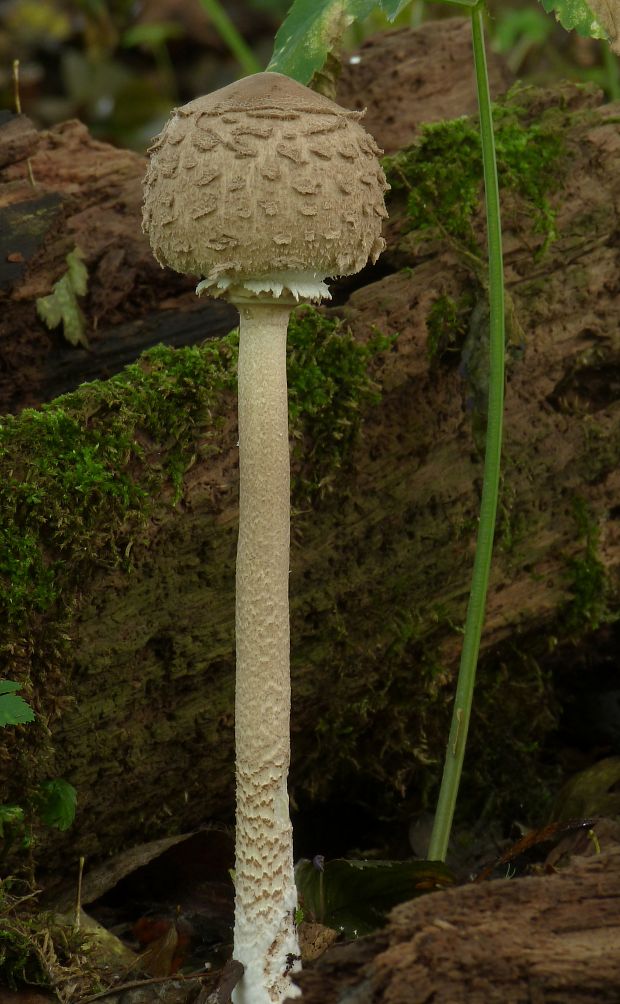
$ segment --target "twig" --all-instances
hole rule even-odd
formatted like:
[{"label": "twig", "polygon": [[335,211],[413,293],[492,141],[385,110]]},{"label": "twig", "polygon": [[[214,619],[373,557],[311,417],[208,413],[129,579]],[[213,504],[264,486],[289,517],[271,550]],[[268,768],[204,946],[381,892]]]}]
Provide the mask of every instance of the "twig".
[{"label": "twig", "polygon": [[[19,59],[13,59],[13,73],[14,97],[16,112],[20,116],[22,113],[19,86]],[[30,184],[34,188],[37,186],[34,178],[30,157],[27,161],[28,176]]]},{"label": "twig", "polygon": [[75,919],[75,926],[76,930],[80,930],[81,902],[82,882],[83,872],[85,860],[84,856],[80,856],[79,861],[78,883],[77,888]]},{"label": "twig", "polygon": [[143,986],[176,981],[182,981],[203,978],[207,975],[211,977],[215,975],[214,971],[204,969],[197,972],[189,974],[176,974],[163,977],[154,977],[141,979],[119,984],[93,995],[82,998],[76,1004],[90,1004],[90,1002],[104,998],[131,989]]}]

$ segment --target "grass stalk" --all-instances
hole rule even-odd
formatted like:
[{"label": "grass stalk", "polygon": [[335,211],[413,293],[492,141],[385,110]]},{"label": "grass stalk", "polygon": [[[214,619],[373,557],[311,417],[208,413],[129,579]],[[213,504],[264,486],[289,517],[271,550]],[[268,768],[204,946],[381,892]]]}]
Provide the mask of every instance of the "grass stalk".
[{"label": "grass stalk", "polygon": [[470,12],[479,110],[486,207],[489,263],[490,345],[490,376],[483,485],[476,550],[452,720],[436,814],[428,852],[429,860],[445,861],[448,847],[463,764],[472,704],[477,662],[485,611],[498,501],[503,418],[505,337],[504,332],[504,287],[499,194],[491,104],[484,42],[483,19],[483,3],[478,3]]},{"label": "grass stalk", "polygon": [[241,35],[221,4],[219,0],[200,0],[201,5],[209,17],[221,38],[236,58],[241,66],[245,75],[261,72],[263,68],[259,63],[254,54]]}]

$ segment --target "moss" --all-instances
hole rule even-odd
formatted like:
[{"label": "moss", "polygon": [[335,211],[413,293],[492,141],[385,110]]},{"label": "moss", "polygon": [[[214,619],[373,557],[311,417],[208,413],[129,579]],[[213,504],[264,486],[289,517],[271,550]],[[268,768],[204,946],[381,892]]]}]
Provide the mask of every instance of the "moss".
[{"label": "moss", "polygon": [[[236,387],[237,331],[223,338],[182,350],[159,346],[145,353],[138,362],[107,381],[91,383],[40,408],[4,418],[0,426],[0,502],[4,516],[0,537],[0,614],[4,627],[0,641],[4,675],[19,680],[39,716],[34,727],[14,730],[3,756],[13,758],[23,789],[12,796],[22,802],[52,768],[49,725],[68,708],[63,674],[71,659],[72,622],[85,584],[96,570],[116,568],[129,575],[136,546],[148,531],[148,519],[163,505],[174,506],[182,497],[184,475],[198,457],[205,458],[220,451],[219,430],[234,406],[229,399]],[[358,344],[344,326],[307,307],[294,315],[289,328],[289,359],[291,433],[299,471],[295,484],[297,505],[304,505],[328,487],[358,433],[363,407],[378,399],[378,390],[367,373],[371,357],[391,342],[378,336],[366,345]]]},{"label": "moss", "polygon": [[609,593],[609,584],[606,570],[598,555],[599,530],[583,498],[577,497],[573,501],[573,511],[577,532],[577,539],[583,543],[583,550],[581,555],[567,559],[567,573],[571,598],[564,612],[563,623],[564,628],[569,634],[577,636],[587,631],[594,631],[611,616],[608,605]]},{"label": "moss", "polygon": [[132,544],[146,528],[146,517],[163,494],[172,504],[179,494],[179,478],[198,452],[214,448],[224,389],[235,386],[235,338],[231,337],[201,347],[176,351],[160,346],[145,354],[140,361],[106,382],[91,383],[36,410],[30,408],[17,417],[4,417],[0,426],[0,505],[4,514],[0,543],[0,614],[3,626],[0,644],[5,675],[19,680],[38,717],[34,725],[13,730],[1,755],[12,762],[10,793],[13,800],[28,804],[41,779],[54,774],[50,726],[70,706],[63,677],[71,660],[71,625],[83,586],[97,568],[130,567]]},{"label": "moss", "polygon": [[[0,460],[4,473],[0,490],[0,501],[4,515],[0,556],[0,608],[4,621],[19,628],[33,612],[46,612],[90,562],[111,566],[124,562],[131,535],[128,527],[141,522],[151,507],[151,497],[168,482],[173,500],[179,497],[181,473],[189,465],[197,449],[214,436],[218,424],[211,421],[223,389],[234,387],[235,342],[232,336],[219,342],[177,351],[160,346],[145,354],[142,360],[106,382],[89,384],[37,410],[29,409],[16,418],[7,416],[0,427]],[[157,447],[165,446],[167,457],[164,467],[159,463]]]},{"label": "moss", "polygon": [[426,318],[427,332],[427,356],[431,364],[445,363],[451,360],[458,362],[461,350],[467,334],[474,298],[472,292],[464,292],[457,300],[447,295],[441,295],[433,303]]},{"label": "moss", "polygon": [[358,434],[364,408],[377,403],[380,399],[379,386],[369,378],[369,362],[380,352],[389,349],[395,338],[376,333],[366,345],[355,341],[346,327],[339,320],[327,318],[311,308],[304,308],[296,313],[290,328],[288,363],[290,433],[294,443],[293,457],[300,469],[293,482],[293,497],[296,505],[303,505],[330,489]]},{"label": "moss", "polygon": [[[402,582],[402,590],[395,576],[389,583],[390,599],[386,605],[379,584],[369,584],[369,596],[352,610],[343,597],[341,609],[328,610],[330,633],[322,632],[320,647],[313,638],[305,645],[301,664],[293,666],[295,701],[305,699],[298,671],[329,664],[330,687],[312,695],[318,724],[302,749],[302,737],[296,737],[297,754],[293,766],[292,787],[318,801],[337,798],[341,787],[348,803],[368,806],[375,816],[402,810],[404,794],[418,806],[422,790],[433,782],[433,773],[427,770],[441,759],[449,723],[449,710],[445,687],[450,677],[437,652],[438,637],[445,640],[446,632],[459,633],[451,619],[455,607],[447,610],[425,602],[412,593],[410,581]],[[456,617],[460,617],[462,602],[458,600]]]},{"label": "moss", "polygon": [[[584,428],[587,446],[587,456],[588,468],[584,471],[584,475],[590,483],[601,482],[612,474],[620,465],[620,426],[610,429],[605,429],[590,421]],[[605,374],[605,378],[611,383],[611,379]]]},{"label": "moss", "polygon": [[461,818],[470,819],[477,817],[499,819],[510,825],[516,817],[542,823],[548,810],[551,789],[559,772],[546,761],[542,751],[544,743],[557,727],[560,710],[554,691],[552,676],[544,667],[544,650],[542,640],[534,636],[520,638],[518,647],[512,640],[486,656],[479,666],[458,812]]},{"label": "moss", "polygon": [[[75,579],[89,562],[107,566],[126,564],[128,545],[136,528],[151,510],[153,497],[168,493],[172,504],[180,500],[184,473],[197,457],[217,448],[217,432],[224,415],[222,395],[235,389],[238,334],[199,346],[177,350],[160,345],[144,354],[140,361],[106,382],[94,382],[37,410],[27,409],[18,417],[6,416],[0,425],[0,463],[4,471],[0,492],[4,521],[0,538],[0,610],[4,622],[19,627],[34,611],[45,612],[59,598],[69,578]],[[290,326],[288,363],[290,426],[299,459],[301,438],[309,440],[310,454],[304,454],[305,487],[316,489],[339,468],[359,429],[363,406],[378,401],[380,392],[368,375],[369,360],[392,341],[379,335],[367,345],[357,344],[348,330],[309,307],[295,315]]]},{"label": "moss", "polygon": [[496,531],[497,545],[501,550],[507,562],[507,567],[516,567],[517,563],[525,560],[526,548],[534,533],[538,518],[535,508],[535,500],[521,497],[511,478],[519,476],[519,471],[515,469],[516,465],[508,453],[504,460],[504,469],[501,474]]},{"label": "moss", "polygon": [[[473,219],[481,204],[482,168],[479,133],[475,119],[462,118],[423,126],[419,140],[407,149],[384,159],[383,163],[393,194],[406,193],[409,229],[423,232],[431,231],[447,234],[477,256],[483,255],[474,234]],[[560,178],[559,165],[564,146],[556,121],[545,113],[536,122],[528,122],[526,106],[508,98],[507,103],[494,106],[495,140],[500,189],[509,190],[518,196],[530,215],[534,231],[543,235],[543,245],[539,253],[543,253],[555,237],[555,215],[548,197],[557,188]]]},{"label": "moss", "polygon": [[[454,679],[445,662],[446,640],[451,634],[457,645],[465,612],[466,596],[458,596],[449,609],[434,610],[412,598],[413,612],[405,607],[385,624],[375,623],[364,637],[354,631],[314,652],[315,659],[330,661],[330,685],[327,693],[314,696],[318,726],[293,764],[293,789],[317,803],[326,798],[332,805],[341,794],[349,805],[366,806],[374,818],[405,819],[408,813],[434,809],[442,771],[454,692]],[[545,671],[538,638],[524,639],[520,650],[511,641],[484,654],[480,664],[458,812],[460,819],[471,821],[486,810],[490,818],[510,824],[515,817],[542,821],[549,801],[549,788],[557,780],[542,753],[544,742],[557,726],[559,712],[550,672]],[[367,652],[371,645],[374,656],[369,664]],[[296,678],[296,701],[301,698]]]},{"label": "moss", "polygon": [[91,992],[99,987],[95,971],[88,959],[90,945],[86,936],[72,924],[62,923],[50,914],[38,911],[33,903],[33,893],[20,898],[11,893],[11,880],[0,881],[0,915],[2,922],[0,929],[0,968],[3,984],[13,991],[20,990],[24,984],[38,986],[55,990],[60,985],[72,984],[83,992]]}]

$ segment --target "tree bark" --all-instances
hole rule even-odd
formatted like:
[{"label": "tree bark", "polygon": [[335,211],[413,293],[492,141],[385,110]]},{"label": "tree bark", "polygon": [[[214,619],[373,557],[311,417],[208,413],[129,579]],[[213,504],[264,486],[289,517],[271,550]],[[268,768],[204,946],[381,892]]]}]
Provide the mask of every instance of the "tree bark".
[{"label": "tree bark", "polygon": [[[302,809],[331,799],[347,815],[352,804],[403,818],[419,807],[440,773],[475,540],[482,457],[472,418],[466,367],[428,361],[429,312],[439,299],[474,292],[470,335],[485,303],[479,275],[451,240],[411,240],[403,204],[395,194],[388,231],[390,246],[376,268],[337,290],[336,305],[320,314],[348,323],[358,344],[367,344],[375,329],[399,338],[368,365],[382,400],[360,406],[361,426],[353,449],[342,453],[342,429],[333,427],[317,446],[310,423],[300,426],[294,446],[293,475],[311,482],[323,453],[341,457],[319,490],[294,497],[291,563],[293,801]],[[556,197],[558,238],[542,258],[533,256],[542,242],[514,200],[505,202],[506,275],[520,340],[509,367],[501,512],[465,782],[466,801],[494,791],[510,806],[540,807],[545,785],[557,775],[535,751],[557,725],[557,696],[579,640],[617,610],[620,480],[617,208],[620,203],[618,105],[600,106],[593,93],[566,86],[534,96],[528,115],[555,106],[570,170]],[[219,427],[198,425],[183,460],[181,496],[173,505],[170,480],[155,489],[147,524],[97,525],[98,540],[114,539],[115,565],[102,544],[76,563],[79,582],[47,610],[29,609],[24,627],[3,623],[3,675],[26,681],[56,751],[45,760],[46,776],[65,777],[79,789],[78,819],[68,834],[43,833],[37,849],[48,873],[73,871],[79,853],[95,861],[122,847],[233,815],[234,558],[237,528],[237,457],[234,395],[226,390],[218,401]],[[84,376],[110,374],[165,329],[181,344],[228,329],[232,319],[218,304],[195,305],[192,283],[155,266],[138,225],[143,158],[96,143],[79,123],[68,123],[43,134],[12,136],[0,191],[11,256],[0,331],[5,409],[41,402]],[[91,351],[68,347],[36,319],[35,302],[64,271],[64,257],[76,244],[83,250],[90,277],[86,308]],[[16,750],[0,759],[1,800],[16,799],[27,788],[44,740],[32,726],[22,728]],[[63,407],[80,415],[85,433],[104,428],[111,405],[86,386]],[[174,434],[147,435],[138,420],[134,439],[151,465],[164,465],[177,454]],[[44,564],[62,558],[49,527],[35,525]],[[17,477],[33,458],[11,458],[3,477]],[[37,191],[29,190],[25,156],[30,156]],[[548,652],[555,651],[556,676],[549,673]],[[122,474],[133,478],[137,453]],[[162,372],[162,401],[172,387]],[[6,435],[21,436],[20,418]]]}]

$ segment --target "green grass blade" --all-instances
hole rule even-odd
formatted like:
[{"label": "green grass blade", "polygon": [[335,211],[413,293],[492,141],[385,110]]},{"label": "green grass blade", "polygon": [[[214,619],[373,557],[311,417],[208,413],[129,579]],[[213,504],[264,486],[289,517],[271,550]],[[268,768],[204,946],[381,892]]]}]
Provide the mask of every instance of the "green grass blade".
[{"label": "green grass blade", "polygon": [[489,261],[490,342],[488,415],[483,483],[478,535],[458,680],[449,739],[437,808],[428,854],[430,860],[445,861],[462,770],[473,697],[477,661],[484,618],[490,570],[498,500],[503,417],[505,336],[504,331],[504,290],[499,193],[491,105],[484,42],[482,4],[471,11],[473,45],[479,108],[486,205]]},{"label": "green grass blade", "polygon": [[262,67],[222,6],[219,0],[200,0],[201,5],[206,12],[221,38],[236,58],[246,75],[262,71]]}]

